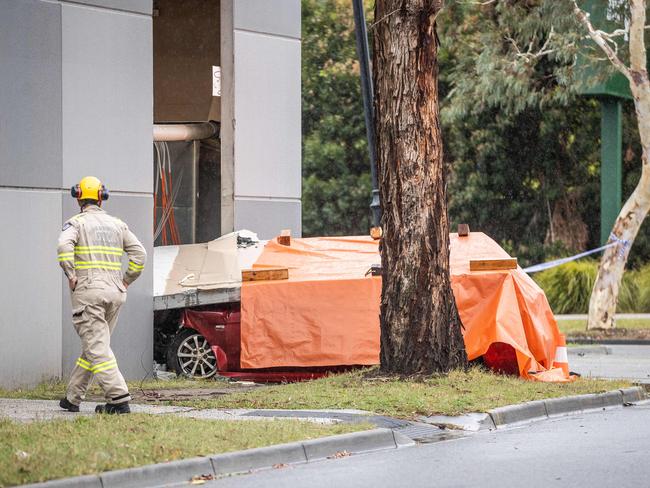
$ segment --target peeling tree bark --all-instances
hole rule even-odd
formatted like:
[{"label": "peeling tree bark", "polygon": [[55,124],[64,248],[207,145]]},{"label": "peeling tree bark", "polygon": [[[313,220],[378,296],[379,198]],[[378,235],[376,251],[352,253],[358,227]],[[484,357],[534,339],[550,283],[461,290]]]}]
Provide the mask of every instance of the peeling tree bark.
[{"label": "peeling tree bark", "polygon": [[611,328],[615,325],[614,320],[619,290],[630,249],[642,224],[650,209],[650,84],[647,73],[644,34],[646,19],[646,0],[630,0],[630,30],[629,35],[630,67],[626,66],[618,57],[606,40],[602,32],[594,29],[585,13],[574,3],[574,10],[579,21],[585,26],[594,42],[601,48],[615,67],[628,78],[634,99],[638,127],[642,149],[642,174],[637,186],[623,207],[614,225],[612,232],[619,244],[606,250],[601,260],[596,281],[591,295],[587,328]]},{"label": "peeling tree bark", "polygon": [[461,324],[451,287],[449,271],[449,228],[447,212],[446,183],[439,118],[437,79],[437,37],[435,31],[435,19],[442,6],[442,0],[376,0],[373,61],[380,193],[382,205],[382,224],[384,235],[381,244],[383,275],[381,310],[381,367],[384,371],[404,374],[442,372],[466,365],[467,361],[461,330]]}]

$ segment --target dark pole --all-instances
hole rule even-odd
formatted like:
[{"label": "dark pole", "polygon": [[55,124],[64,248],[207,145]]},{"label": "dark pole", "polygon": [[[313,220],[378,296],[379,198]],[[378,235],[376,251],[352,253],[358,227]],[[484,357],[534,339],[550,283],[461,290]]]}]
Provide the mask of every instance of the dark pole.
[{"label": "dark pole", "polygon": [[381,210],[378,186],[376,160],[376,140],[374,120],[374,108],[373,104],[374,98],[372,80],[370,69],[369,51],[363,0],[352,0],[354,15],[355,28],[357,51],[360,64],[361,82],[361,89],[362,93],[366,128],[370,161],[372,182],[372,200],[370,206],[372,213],[372,224],[375,229],[380,227]]}]

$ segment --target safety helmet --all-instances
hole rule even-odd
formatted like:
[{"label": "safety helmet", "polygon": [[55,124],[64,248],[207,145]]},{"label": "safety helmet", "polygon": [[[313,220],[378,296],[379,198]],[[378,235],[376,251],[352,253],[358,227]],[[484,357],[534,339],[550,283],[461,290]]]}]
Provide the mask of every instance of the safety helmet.
[{"label": "safety helmet", "polygon": [[79,183],[71,187],[71,195],[78,200],[83,200],[87,199],[101,201],[108,200],[109,196],[108,190],[101,182],[98,178],[92,176],[88,176],[81,179]]}]

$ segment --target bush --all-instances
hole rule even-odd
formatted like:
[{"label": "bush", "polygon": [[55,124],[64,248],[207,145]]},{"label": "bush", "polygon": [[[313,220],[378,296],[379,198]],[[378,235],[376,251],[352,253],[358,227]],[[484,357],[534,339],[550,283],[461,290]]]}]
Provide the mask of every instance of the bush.
[{"label": "bush", "polygon": [[[594,260],[582,260],[569,263],[532,275],[534,279],[544,291],[552,309],[555,314],[588,313],[589,301],[598,270],[598,262]],[[650,264],[637,271],[626,271],[619,292],[617,312],[622,313],[642,313],[650,311]]]},{"label": "bush", "polygon": [[568,263],[533,275],[534,279],[544,291],[554,313],[558,314],[579,313],[587,313],[590,296],[597,273],[598,263],[592,260],[582,260]]},{"label": "bush", "polygon": [[650,312],[650,264],[644,266],[635,272],[635,281],[638,291],[637,306],[635,311],[641,313],[646,313]]}]

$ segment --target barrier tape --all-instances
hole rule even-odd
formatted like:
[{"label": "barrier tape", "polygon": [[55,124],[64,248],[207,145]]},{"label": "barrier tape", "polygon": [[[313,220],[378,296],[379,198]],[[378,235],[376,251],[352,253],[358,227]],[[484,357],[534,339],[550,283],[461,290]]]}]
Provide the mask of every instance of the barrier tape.
[{"label": "barrier tape", "polygon": [[609,238],[610,242],[603,246],[568,257],[547,262],[524,268],[523,271],[529,273],[533,273],[559,266],[567,263],[605,250],[612,247],[621,245],[618,254],[621,259],[625,256],[625,252],[630,245],[630,241],[626,240],[620,239],[612,233]]}]

